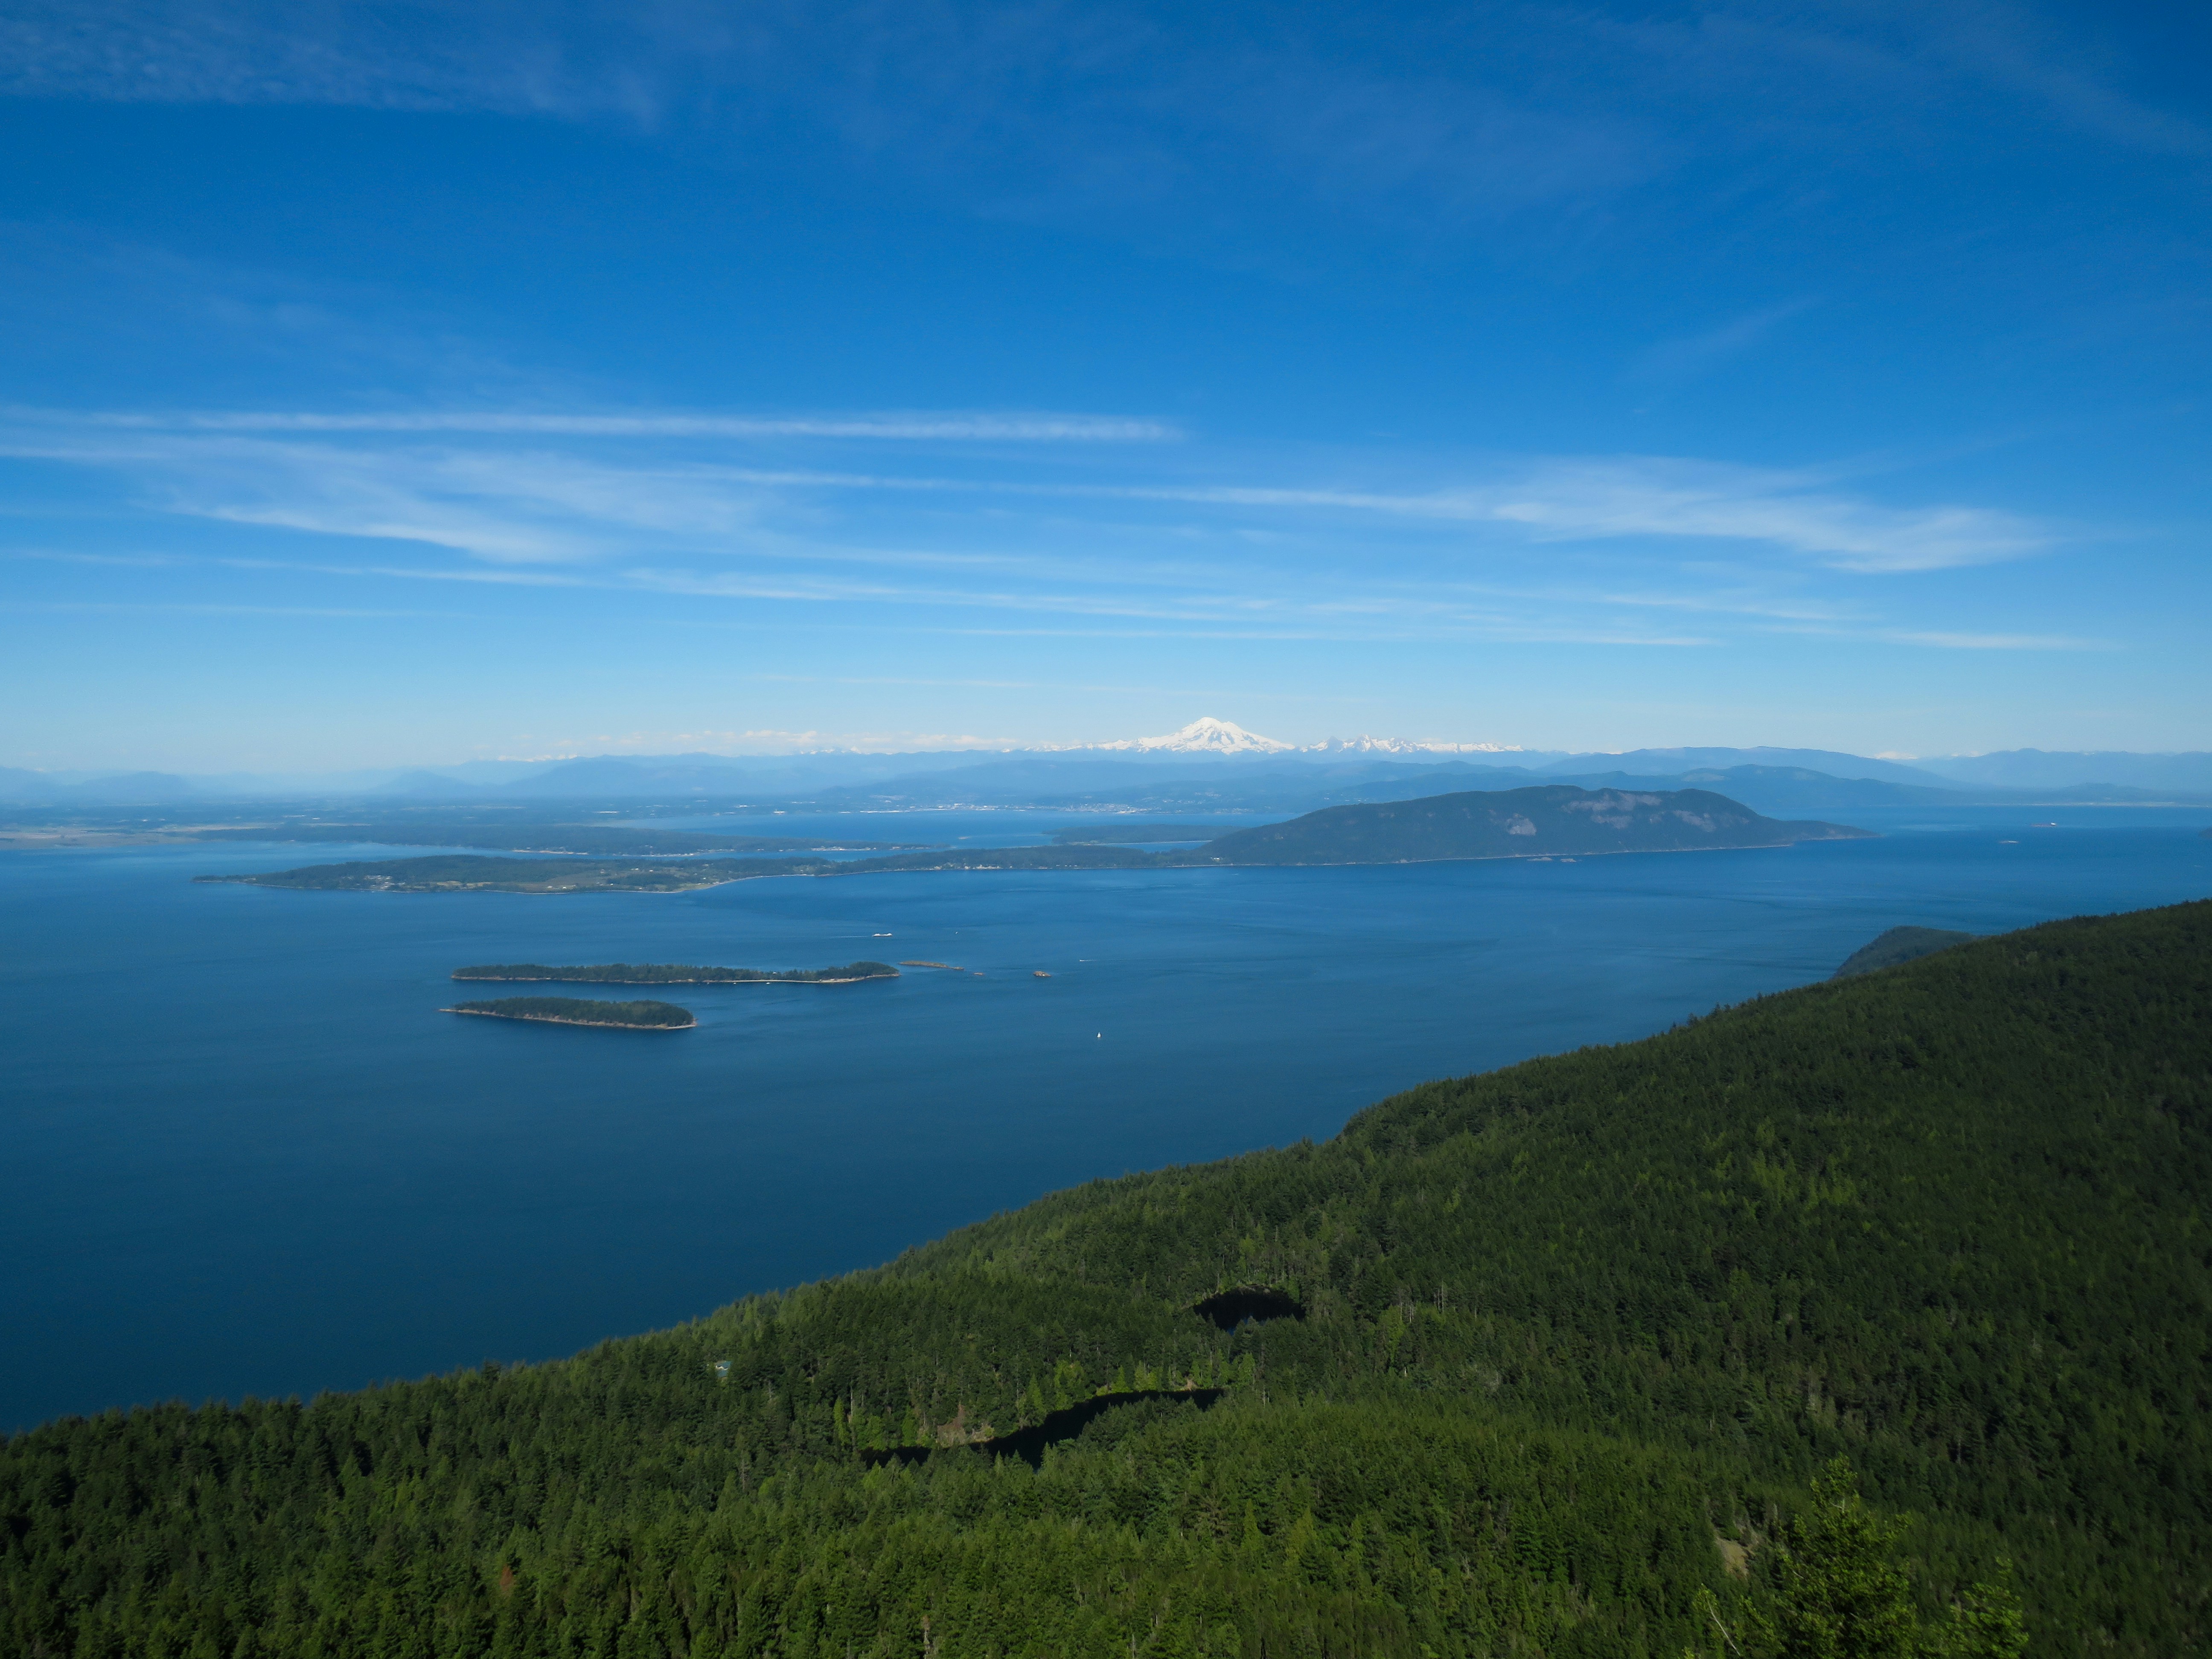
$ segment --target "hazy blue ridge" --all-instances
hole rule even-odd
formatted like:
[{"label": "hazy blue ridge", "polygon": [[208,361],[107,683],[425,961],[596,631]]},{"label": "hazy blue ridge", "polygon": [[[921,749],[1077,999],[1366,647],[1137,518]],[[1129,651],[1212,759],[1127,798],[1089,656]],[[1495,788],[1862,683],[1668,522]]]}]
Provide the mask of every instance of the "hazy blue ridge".
[{"label": "hazy blue ridge", "polygon": [[1771,847],[1808,841],[1861,838],[1872,832],[1835,824],[1772,821],[1709,791],[1587,791],[1557,784],[1502,792],[1468,792],[1402,802],[1334,806],[1286,823],[1238,830],[1210,842],[1190,857],[1212,862],[1243,864],[1347,864]]}]

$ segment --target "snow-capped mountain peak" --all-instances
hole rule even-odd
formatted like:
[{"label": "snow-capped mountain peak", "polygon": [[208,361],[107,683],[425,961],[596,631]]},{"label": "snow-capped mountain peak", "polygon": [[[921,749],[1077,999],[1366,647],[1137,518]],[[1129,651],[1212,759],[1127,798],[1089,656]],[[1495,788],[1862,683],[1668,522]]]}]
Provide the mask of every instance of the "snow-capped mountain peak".
[{"label": "snow-capped mountain peak", "polygon": [[1294,745],[1253,733],[1231,722],[1203,716],[1176,732],[1159,736],[1127,739],[1093,745],[1099,750],[1152,752],[1233,754],[1272,753],[1291,750]]}]

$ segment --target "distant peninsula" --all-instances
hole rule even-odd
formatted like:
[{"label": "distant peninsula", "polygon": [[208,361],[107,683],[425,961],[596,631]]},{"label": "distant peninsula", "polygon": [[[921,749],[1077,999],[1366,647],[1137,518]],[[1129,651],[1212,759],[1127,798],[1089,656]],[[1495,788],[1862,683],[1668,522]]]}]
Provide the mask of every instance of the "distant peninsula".
[{"label": "distant peninsula", "polygon": [[689,1009],[654,1000],[620,1002],[557,997],[518,997],[463,1002],[441,1012],[519,1020],[639,1030],[677,1030],[696,1026],[696,1018]]},{"label": "distant peninsula", "polygon": [[1122,823],[1097,824],[1055,831],[1052,838],[1055,845],[1118,845],[1140,843],[1157,844],[1209,842],[1230,832],[1239,826],[1222,823],[1201,824],[1135,819]]},{"label": "distant peninsula", "polygon": [[676,892],[767,877],[836,877],[922,872],[1052,871],[1251,866],[1383,865],[1434,861],[1589,856],[1611,854],[1747,849],[1869,836],[1870,831],[1831,823],[1774,820],[1710,791],[1600,789],[1555,785],[1328,807],[1285,822],[1230,831],[1196,848],[1154,853],[1133,846],[1090,844],[919,851],[843,861],[812,857],[673,860],[503,858],[458,854],[310,866],[283,872],[197,877],[193,879],[302,890],[395,892]]},{"label": "distant peninsula", "polygon": [[661,893],[685,891],[743,879],[769,876],[823,874],[841,866],[819,858],[647,860],[643,859],[533,858],[447,854],[391,860],[353,861],[262,873],[194,877],[194,880],[317,890],[428,893],[478,891],[546,893],[614,891]]},{"label": "distant peninsula", "polygon": [[367,818],[344,823],[292,821],[193,830],[185,833],[194,841],[377,843],[395,846],[467,848],[512,852],[617,857],[786,854],[827,851],[900,852],[925,843],[714,834],[634,825],[605,825],[517,821],[507,816],[491,814],[466,817],[398,820]]},{"label": "distant peninsula", "polygon": [[846,984],[900,976],[897,968],[880,962],[864,961],[837,967],[779,971],[718,966],[617,963],[563,967],[532,963],[477,965],[455,969],[451,978],[465,981],[562,982],[638,985],[668,984]]}]

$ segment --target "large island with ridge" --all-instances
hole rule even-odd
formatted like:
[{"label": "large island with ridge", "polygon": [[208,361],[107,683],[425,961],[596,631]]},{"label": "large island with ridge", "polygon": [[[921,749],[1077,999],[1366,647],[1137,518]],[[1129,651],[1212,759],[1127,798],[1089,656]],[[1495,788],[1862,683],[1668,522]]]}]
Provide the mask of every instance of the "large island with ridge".
[{"label": "large island with ridge", "polygon": [[1559,784],[1504,791],[1471,791],[1408,800],[1328,807],[1280,823],[1232,830],[1195,848],[1156,852],[1124,845],[1075,844],[1000,848],[942,848],[842,861],[817,857],[686,860],[505,858],[458,854],[317,866],[279,872],[198,877],[194,879],[294,889],[391,892],[673,892],[775,875],[823,877],[950,871],[1035,871],[1380,864],[1763,848],[1868,836],[1869,831],[1827,823],[1771,819],[1708,790],[1589,790]]}]

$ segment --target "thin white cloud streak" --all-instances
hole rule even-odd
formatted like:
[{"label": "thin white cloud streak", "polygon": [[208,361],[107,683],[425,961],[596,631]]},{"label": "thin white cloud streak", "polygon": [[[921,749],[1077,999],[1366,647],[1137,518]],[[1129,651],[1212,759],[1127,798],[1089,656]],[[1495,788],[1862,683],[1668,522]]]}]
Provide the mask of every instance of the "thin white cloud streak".
[{"label": "thin white cloud streak", "polygon": [[1761,543],[1799,554],[1835,568],[1865,574],[1919,572],[2000,562],[2047,550],[2059,539],[2054,532],[2026,517],[1989,508],[1954,505],[1895,509],[1823,489],[1804,475],[1658,458],[1553,462],[1534,472],[1525,487],[1492,502],[1496,516],[1553,538],[1682,537]]},{"label": "thin white cloud streak", "polygon": [[[52,441],[0,441],[0,453],[100,464],[150,463],[217,470],[224,458],[256,463],[244,486],[267,491],[280,471],[293,477],[292,500],[257,505],[213,502],[182,509],[238,522],[428,542],[497,560],[573,559],[593,556],[590,525],[728,538],[758,527],[759,501],[714,492],[708,485],[1109,499],[1284,511],[1314,509],[1450,523],[1519,526],[1540,539],[1698,538],[1765,544],[1847,572],[1881,574],[1935,570],[2025,557],[2057,545],[2057,532],[2026,516],[1963,504],[1894,508],[1834,490],[1822,476],[1668,457],[1556,458],[1533,463],[1506,480],[1417,492],[1236,485],[1069,484],[675,465],[641,468],[598,465],[568,455],[470,450],[380,452],[250,439],[226,453],[222,434],[202,439],[168,428],[141,450]],[[166,417],[122,415],[93,417],[104,426],[155,426]],[[495,418],[520,422],[601,417],[514,416]],[[552,428],[513,428],[549,436]]]},{"label": "thin white cloud streak", "polygon": [[[1449,522],[1519,525],[1546,538],[1693,538],[1764,543],[1835,568],[1869,574],[1931,570],[2025,557],[2057,545],[2057,533],[2030,519],[1994,509],[1954,505],[1899,509],[1821,489],[1805,476],[1656,456],[1544,462],[1513,483],[1412,493],[1222,485],[1180,487],[991,483],[822,475],[827,487],[940,490],[968,489],[993,493],[1098,497],[1277,509],[1318,508]],[[803,485],[805,474],[761,475],[759,480]]]},{"label": "thin white cloud streak", "polygon": [[931,442],[969,441],[1103,444],[1172,442],[1186,435],[1173,423],[1149,418],[1040,413],[914,412],[829,416],[750,416],[667,414],[568,414],[495,411],[343,412],[279,411],[65,414],[52,410],[9,410],[7,418],[127,429],[187,432],[450,434],[601,437],[757,439],[786,437]]},{"label": "thin white cloud streak", "polygon": [[1753,349],[1779,325],[1817,305],[1818,296],[1802,296],[1749,313],[1713,329],[1692,337],[1662,341],[1645,350],[1631,367],[1626,379],[1665,385],[1687,380]]},{"label": "thin white cloud streak", "polygon": [[[226,568],[359,579],[483,584],[671,595],[718,600],[882,605],[896,614],[919,608],[1029,611],[1154,624],[1153,628],[1079,630],[1082,637],[1176,637],[1284,640],[1462,638],[1507,642],[1696,647],[1714,644],[1712,638],[1540,621],[1423,601],[1399,603],[1199,596],[1181,605],[1088,593],[1017,593],[828,580],[780,580],[714,573],[633,568],[581,574],[227,558],[200,562]],[[1066,629],[938,629],[937,632],[1062,636]]]},{"label": "thin white cloud streak", "polygon": [[[2058,544],[2056,529],[1978,506],[1891,507],[1838,488],[1831,476],[1660,457],[1550,458],[1490,465],[1491,478],[1420,490],[1224,483],[1095,483],[610,461],[581,434],[566,447],[503,431],[435,447],[169,427],[123,416],[45,430],[0,429],[0,454],[108,470],[131,479],[159,513],[221,524],[444,549],[465,556],[461,564],[421,568],[349,562],[355,574],[528,586],[608,587],[715,599],[1036,612],[1273,637],[1449,637],[1685,646],[1714,643],[1707,635],[1624,624],[1639,610],[1879,629],[1881,619],[1790,592],[1815,568],[1892,576],[2018,558]],[[1469,582],[1470,567],[1580,543],[1585,566],[1608,543],[1641,544],[1605,557],[1606,575],[1588,584]],[[1670,595],[1620,586],[1624,558],[1691,578],[1680,548],[1723,543],[1748,581]],[[887,492],[927,495],[941,502],[898,532],[951,541],[951,548],[873,544],[852,532],[859,500]],[[1198,509],[1180,523],[1008,514],[1000,501],[1154,503]],[[1970,634],[1935,629],[1912,643],[1967,649]],[[1253,544],[1255,519],[1279,526]]]},{"label": "thin white cloud streak", "polygon": [[413,610],[232,604],[176,601],[109,601],[33,600],[27,601],[0,601],[0,610],[33,612],[159,612],[216,616],[280,617],[349,619],[483,620],[459,612]]},{"label": "thin white cloud streak", "polygon": [[1961,650],[2043,651],[2064,652],[2110,650],[2117,647],[2112,641],[2073,636],[2021,634],[1996,634],[1894,629],[1884,631],[1881,637],[1896,642]]},{"label": "thin white cloud streak", "polygon": [[1273,627],[1264,637],[1455,637],[1674,646],[1711,644],[1708,637],[1545,622],[1429,599],[1378,594],[1350,596],[1217,593],[1191,593],[1172,599],[1140,594],[933,588],[901,584],[765,578],[756,575],[633,568],[622,573],[626,582],[661,592],[722,599],[864,602],[897,606],[960,607],[1203,625],[1243,623]]},{"label": "thin white cloud streak", "polygon": [[1802,626],[1768,628],[1764,632],[1967,651],[2092,652],[2119,649],[2116,641],[2075,635],[1867,627],[1858,629]]}]

